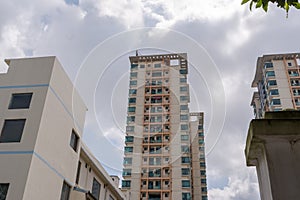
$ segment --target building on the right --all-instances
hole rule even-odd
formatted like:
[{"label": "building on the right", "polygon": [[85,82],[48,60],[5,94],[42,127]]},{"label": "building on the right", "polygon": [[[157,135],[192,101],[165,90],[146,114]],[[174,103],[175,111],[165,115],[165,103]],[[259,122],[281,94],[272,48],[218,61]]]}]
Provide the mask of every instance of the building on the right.
[{"label": "building on the right", "polygon": [[252,83],[252,87],[257,87],[258,91],[254,92],[251,104],[253,106],[255,118],[263,118],[266,111],[279,111],[287,109],[291,109],[300,110],[300,66],[300,53],[287,53],[285,54],[276,54],[264,55],[258,58],[257,61],[256,71],[254,79]]}]

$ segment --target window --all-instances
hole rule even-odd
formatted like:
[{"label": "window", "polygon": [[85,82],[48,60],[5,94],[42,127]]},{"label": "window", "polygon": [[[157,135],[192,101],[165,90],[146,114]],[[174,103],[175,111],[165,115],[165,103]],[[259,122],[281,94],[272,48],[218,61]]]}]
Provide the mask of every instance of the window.
[{"label": "window", "polygon": [[132,95],[136,94],[137,90],[135,89],[129,89],[129,94],[134,94]]},{"label": "window", "polygon": [[29,108],[32,97],[32,93],[20,93],[18,94],[12,94],[11,101],[10,99],[9,109],[25,109]]},{"label": "window", "polygon": [[78,165],[76,177],[76,179],[75,183],[78,184],[79,183],[80,173],[81,167],[81,163],[79,160]]},{"label": "window", "polygon": [[138,64],[132,63],[131,65],[131,69],[136,69],[138,66]]},{"label": "window", "polygon": [[199,139],[198,143],[199,141],[199,144],[204,144],[204,139]]},{"label": "window", "polygon": [[132,153],[133,151],[133,147],[124,147],[125,154],[126,153]]},{"label": "window", "polygon": [[205,162],[200,162],[200,167],[205,167]]},{"label": "window", "polygon": [[125,176],[131,176],[131,169],[123,169],[123,171],[122,175]]},{"label": "window", "polygon": [[180,92],[184,92],[188,90],[187,86],[184,86],[180,87]]},{"label": "window", "polygon": [[272,105],[281,105],[281,103],[280,99],[272,99],[271,104]]},{"label": "window", "polygon": [[130,143],[128,142],[132,143],[134,140],[134,136],[126,136],[125,138],[125,142],[126,142]]},{"label": "window", "polygon": [[187,70],[185,69],[181,69],[179,70],[180,74],[187,74]]},{"label": "window", "polygon": [[189,193],[182,193],[182,200],[191,200],[191,194]]},{"label": "window", "polygon": [[127,119],[127,123],[130,123],[135,122],[135,116],[128,116]]},{"label": "window", "polygon": [[206,187],[202,187],[201,190],[203,192],[207,192],[207,188]]},{"label": "window", "polygon": [[273,71],[267,71],[266,73],[266,77],[274,77],[275,76],[275,72]]},{"label": "window", "polygon": [[127,132],[134,132],[134,126],[127,126],[126,129]]},{"label": "window", "polygon": [[202,130],[203,129],[203,125],[198,125],[198,130]]},{"label": "window", "polygon": [[288,66],[291,67],[292,65],[292,63],[290,62],[288,62]]},{"label": "window", "polygon": [[129,103],[136,103],[136,98],[129,98]]},{"label": "window", "polygon": [[7,191],[8,193],[9,183],[0,183],[0,200],[5,200],[6,199]]},{"label": "window", "polygon": [[204,135],[204,133],[203,132],[199,132],[198,135],[198,137],[203,137]]},{"label": "window", "polygon": [[181,130],[188,130],[188,125],[186,124],[181,124]]},{"label": "window", "polygon": [[188,115],[180,115],[180,120],[183,121],[188,121]]},{"label": "window", "polygon": [[264,65],[265,68],[273,68],[273,63],[270,62],[266,62]]},{"label": "window", "polygon": [[94,198],[98,200],[99,198],[101,186],[99,182],[94,178],[93,180],[92,191],[91,193]]},{"label": "window", "polygon": [[188,110],[188,105],[180,105],[180,110]]},{"label": "window", "polygon": [[204,184],[208,183],[207,182],[206,179],[201,179],[201,183]]},{"label": "window", "polygon": [[207,175],[206,174],[206,171],[204,170],[200,170],[200,174],[203,176]]},{"label": "window", "polygon": [[188,101],[189,97],[188,99],[188,96],[180,96],[180,102]]},{"label": "window", "polygon": [[122,180],[122,188],[130,188],[131,186],[131,181],[129,180]]},{"label": "window", "polygon": [[181,152],[184,153],[189,153],[190,151],[190,150],[189,146],[185,145],[182,145],[181,148]]},{"label": "window", "polygon": [[137,85],[137,81],[136,80],[132,80],[131,82],[130,80],[130,85],[134,85],[133,86]]},{"label": "window", "polygon": [[132,112],[135,113],[136,107],[128,107],[128,112]]},{"label": "window", "polygon": [[184,164],[190,163],[190,158],[188,157],[182,157],[181,159],[181,163]]},{"label": "window", "polygon": [[132,163],[132,158],[125,157],[123,163],[125,165],[131,165]]},{"label": "window", "polygon": [[77,152],[78,143],[79,139],[79,137],[75,131],[73,129],[71,135],[70,145],[75,152]]},{"label": "window", "polygon": [[1,133],[0,139],[0,143],[5,143],[20,142],[22,137],[24,127],[26,119],[8,119],[4,121],[4,124]]},{"label": "window", "polygon": [[61,196],[60,200],[69,200],[71,186],[69,186],[64,180],[62,188]]},{"label": "window", "polygon": [[269,80],[267,84],[269,85],[267,86],[276,86],[277,84],[276,80],[271,80],[270,81]]},{"label": "window", "polygon": [[152,77],[161,77],[162,76],[162,72],[152,72]]},{"label": "window", "polygon": [[185,78],[180,78],[180,83],[186,83],[187,81],[187,79]]},{"label": "window", "polygon": [[189,135],[181,135],[181,141],[188,141],[189,139]]},{"label": "window", "polygon": [[270,90],[269,94],[272,95],[279,95],[279,93],[278,89],[273,89],[271,90]]},{"label": "window", "polygon": [[136,78],[137,76],[137,72],[131,72],[130,75],[131,78]]},{"label": "window", "polygon": [[182,186],[183,188],[190,187],[190,181],[188,180],[182,180]]},{"label": "window", "polygon": [[156,63],[155,65],[154,63],[154,68],[160,68],[161,66],[161,64],[160,63]]},{"label": "window", "polygon": [[181,170],[182,176],[185,176],[190,175],[190,169],[188,168],[182,168]]},{"label": "window", "polygon": [[144,64],[140,64],[140,68],[145,68],[145,65]]}]

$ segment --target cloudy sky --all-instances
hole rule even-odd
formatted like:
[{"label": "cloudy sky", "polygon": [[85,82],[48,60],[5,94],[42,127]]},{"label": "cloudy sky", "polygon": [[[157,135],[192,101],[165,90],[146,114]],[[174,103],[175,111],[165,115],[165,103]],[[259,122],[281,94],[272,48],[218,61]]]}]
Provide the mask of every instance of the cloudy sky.
[{"label": "cloudy sky", "polygon": [[[77,87],[89,108],[84,133],[84,140],[96,156],[110,173],[120,175],[122,168],[123,145],[127,97],[129,61],[127,55],[134,55],[135,49],[139,48],[141,54],[168,52],[187,52],[191,60],[189,76],[192,96],[191,110],[205,112],[205,128],[207,132],[207,165],[209,198],[215,200],[252,200],[259,199],[258,187],[255,169],[245,167],[244,149],[248,125],[253,116],[249,105],[253,90],[250,86],[254,74],[256,58],[264,54],[273,53],[299,52],[299,39],[300,28],[299,23],[300,11],[291,8],[288,19],[283,10],[271,6],[267,14],[260,10],[249,11],[248,5],[241,6],[239,0],[188,0],[184,1],[166,0],[54,0],[49,1],[33,0],[11,0],[0,2],[0,71],[5,72],[7,68],[3,61],[4,58],[56,55]],[[221,95],[217,98],[216,93]]]}]

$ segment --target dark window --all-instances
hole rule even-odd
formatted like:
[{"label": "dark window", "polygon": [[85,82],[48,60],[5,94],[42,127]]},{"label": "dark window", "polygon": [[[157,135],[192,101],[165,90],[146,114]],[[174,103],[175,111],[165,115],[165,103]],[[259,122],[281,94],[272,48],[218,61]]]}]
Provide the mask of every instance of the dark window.
[{"label": "dark window", "polygon": [[182,167],[181,172],[183,176],[190,175],[190,169],[188,168],[183,168]]},{"label": "dark window", "polygon": [[188,105],[180,105],[180,110],[188,110]]},{"label": "dark window", "polygon": [[19,142],[21,141],[23,131],[26,119],[7,119],[9,120],[5,120],[4,123],[1,134],[0,139],[0,143]]},{"label": "dark window", "polygon": [[32,97],[32,93],[21,93],[19,94],[12,94],[11,101],[10,99],[9,109],[24,109],[29,108]]},{"label": "dark window", "polygon": [[183,164],[190,163],[190,158],[188,157],[182,157],[181,160],[182,165]]},{"label": "dark window", "polygon": [[190,187],[190,181],[188,180],[182,180],[182,187],[186,188],[184,187]]},{"label": "dark window", "polygon": [[124,147],[125,154],[126,153],[132,153],[133,151],[133,147]]},{"label": "dark window", "polygon": [[129,103],[136,103],[136,98],[129,98]]},{"label": "dark window", "polygon": [[6,199],[7,191],[8,193],[9,183],[0,183],[0,200],[5,200]]},{"label": "dark window", "polygon": [[62,188],[61,196],[60,200],[69,200],[70,192],[71,187],[65,182],[64,181]]},{"label": "dark window", "polygon": [[123,163],[125,165],[131,165],[132,163],[132,158],[125,157]]},{"label": "dark window", "polygon": [[122,180],[122,188],[130,188],[131,186],[131,181],[129,180]]},{"label": "dark window", "polygon": [[79,160],[78,165],[76,178],[76,182],[74,183],[78,184],[79,183],[80,173],[81,167],[81,163]]},{"label": "dark window", "polygon": [[99,182],[94,178],[93,180],[92,191],[92,196],[96,198],[98,200],[99,199],[100,191],[101,186]]},{"label": "dark window", "polygon": [[132,143],[134,140],[134,136],[126,136],[125,138],[125,142]]},{"label": "dark window", "polygon": [[182,193],[182,200],[191,200],[191,194],[189,193]]},{"label": "dark window", "polygon": [[71,148],[72,147],[75,152],[77,152],[77,150],[79,138],[77,134],[73,129],[72,131],[70,143]]}]

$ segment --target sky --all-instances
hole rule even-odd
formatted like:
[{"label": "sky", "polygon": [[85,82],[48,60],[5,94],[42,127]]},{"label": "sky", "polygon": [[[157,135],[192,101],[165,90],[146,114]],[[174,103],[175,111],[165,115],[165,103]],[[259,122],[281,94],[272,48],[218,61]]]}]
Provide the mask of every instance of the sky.
[{"label": "sky", "polygon": [[44,1],[38,0],[0,1],[0,71],[4,72],[8,69],[3,60],[8,58],[56,55],[63,66],[65,70],[78,89],[89,109],[87,113],[83,140],[110,173],[120,175],[122,170],[122,163],[128,89],[129,65],[128,56],[135,55],[135,50],[139,49],[140,54],[145,55],[154,53],[187,52],[189,61],[189,78],[191,97],[190,110],[205,112],[206,151],[209,200],[253,200],[260,199],[255,167],[246,167],[244,152],[246,137],[249,123],[253,117],[250,101],[254,90],[251,86],[255,70],[256,58],[265,54],[299,52],[299,22],[300,12],[292,8],[287,19],[285,11],[272,5],[267,13],[261,10],[249,11],[249,5],[240,5],[240,0],[188,0],[184,1],[164,0],[59,0]]}]

